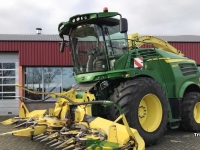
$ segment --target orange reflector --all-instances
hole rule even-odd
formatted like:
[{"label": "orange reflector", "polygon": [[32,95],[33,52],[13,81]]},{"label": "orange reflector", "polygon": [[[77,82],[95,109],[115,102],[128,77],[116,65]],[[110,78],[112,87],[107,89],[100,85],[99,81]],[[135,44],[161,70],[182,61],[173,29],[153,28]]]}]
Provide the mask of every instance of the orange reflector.
[{"label": "orange reflector", "polygon": [[108,12],[108,8],[106,7],[104,7],[103,10],[103,12]]}]

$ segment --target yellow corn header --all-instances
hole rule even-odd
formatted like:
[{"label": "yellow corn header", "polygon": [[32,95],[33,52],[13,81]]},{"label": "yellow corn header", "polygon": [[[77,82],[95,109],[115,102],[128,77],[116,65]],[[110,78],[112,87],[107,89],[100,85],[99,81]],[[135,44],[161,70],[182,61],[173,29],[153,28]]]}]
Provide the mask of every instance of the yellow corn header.
[{"label": "yellow corn header", "polygon": [[[42,142],[46,142],[45,144],[51,147],[60,148],[63,150],[73,149],[102,150],[122,149],[145,150],[145,143],[136,130],[129,127],[127,120],[120,107],[120,106],[110,101],[95,101],[94,95],[88,92],[84,92],[81,98],[77,95],[76,91],[72,87],[72,89],[66,92],[59,93],[44,93],[50,95],[52,97],[58,99],[55,103],[55,107],[48,110],[35,110],[30,113],[24,102],[27,98],[20,97],[21,104],[19,112],[19,117],[11,118],[0,123],[7,125],[14,125],[15,130],[9,132],[0,134],[1,135],[26,136],[29,137],[33,140],[38,140]],[[120,112],[120,116],[113,122],[99,117],[92,117],[91,106],[94,104],[99,104],[105,106],[116,105]],[[26,89],[20,85],[15,85],[29,92],[36,94],[45,94],[42,92],[36,92]],[[117,123],[121,120],[124,123],[122,124]]]}]

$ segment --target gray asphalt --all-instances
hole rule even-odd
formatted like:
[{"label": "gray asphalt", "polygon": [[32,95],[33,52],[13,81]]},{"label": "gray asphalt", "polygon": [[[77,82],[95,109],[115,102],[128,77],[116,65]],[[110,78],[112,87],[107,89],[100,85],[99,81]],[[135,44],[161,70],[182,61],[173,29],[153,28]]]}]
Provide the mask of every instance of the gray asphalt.
[{"label": "gray asphalt", "polygon": [[[194,133],[188,132],[183,131],[179,129],[175,130],[168,130],[160,140],[158,144],[150,147],[147,147],[146,150],[200,150],[200,136],[196,137],[195,138]],[[49,147],[44,145],[46,143],[42,143],[35,141],[31,141],[30,138],[24,137],[3,136],[2,136],[0,138],[0,150],[50,150],[50,148]],[[5,126],[1,124],[0,125],[0,133],[11,131],[14,129],[10,126]],[[4,121],[2,120],[9,118],[7,117],[0,117],[0,121]]]}]

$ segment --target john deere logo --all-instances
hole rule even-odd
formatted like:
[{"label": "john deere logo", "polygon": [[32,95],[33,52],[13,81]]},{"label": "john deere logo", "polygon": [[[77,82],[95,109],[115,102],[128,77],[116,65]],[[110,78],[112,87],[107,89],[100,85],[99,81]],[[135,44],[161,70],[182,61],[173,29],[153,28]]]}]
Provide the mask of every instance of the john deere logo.
[{"label": "john deere logo", "polygon": [[83,80],[86,78],[84,76],[80,78]]}]

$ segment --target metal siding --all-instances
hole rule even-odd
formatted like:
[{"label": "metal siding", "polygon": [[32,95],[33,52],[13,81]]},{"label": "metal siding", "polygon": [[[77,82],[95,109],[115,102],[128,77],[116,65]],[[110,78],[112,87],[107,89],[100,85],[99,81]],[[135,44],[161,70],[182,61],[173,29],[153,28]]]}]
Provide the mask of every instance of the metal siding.
[{"label": "metal siding", "polygon": [[[70,58],[69,48],[65,48],[65,50],[62,54],[59,50],[60,48],[60,43],[58,42],[27,42],[20,41],[16,42],[12,41],[0,41],[0,51],[6,52],[9,51],[19,51],[19,61],[20,65],[27,66],[72,66],[71,57]],[[187,42],[168,42],[176,48],[180,50],[187,56],[195,60],[198,65],[200,65],[200,43],[191,42],[185,43]]]},{"label": "metal siding", "polygon": [[1,42],[0,40],[0,51],[6,52],[7,51],[18,51],[15,47],[15,49],[10,47],[12,47],[12,46],[11,42]]},{"label": "metal siding", "polygon": [[5,51],[3,52],[10,51],[19,51],[19,65],[24,66],[72,66],[71,58],[70,57],[69,48],[65,48],[65,50],[62,54],[59,50],[60,48],[60,43],[58,42],[23,42],[19,41],[21,42],[0,42],[0,51]]},{"label": "metal siding", "polygon": [[196,42],[191,43],[190,41],[190,43],[180,42],[169,42],[170,44],[179,50],[186,56],[196,61],[197,65],[200,65],[200,43],[194,43]]}]

